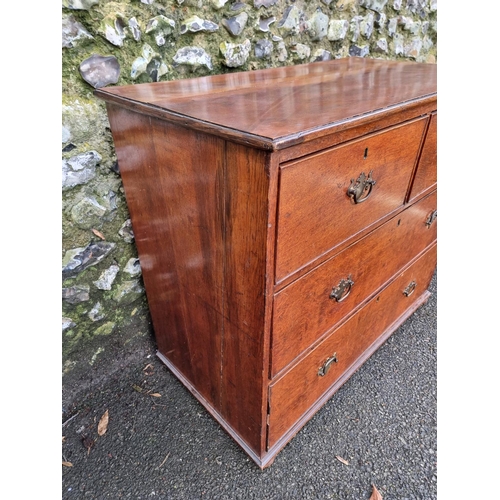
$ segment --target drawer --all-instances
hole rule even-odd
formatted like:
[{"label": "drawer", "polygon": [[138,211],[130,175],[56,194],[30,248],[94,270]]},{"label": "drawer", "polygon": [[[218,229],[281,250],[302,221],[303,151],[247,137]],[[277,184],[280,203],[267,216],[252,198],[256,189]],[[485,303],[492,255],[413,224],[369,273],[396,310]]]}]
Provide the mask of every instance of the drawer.
[{"label": "drawer", "polygon": [[429,127],[426,136],[412,186],[410,196],[410,201],[412,201],[425,192],[436,188],[437,182],[437,112],[431,115]]},{"label": "drawer", "polygon": [[[437,196],[435,192],[402,212],[335,256],[275,294],[273,318],[271,374],[275,375],[349,313],[357,308],[386,283],[414,258],[436,240],[437,230],[435,221],[429,224],[429,219],[436,209]],[[338,296],[332,298],[332,291]]]},{"label": "drawer", "polygon": [[[280,182],[276,258],[276,283],[280,282],[294,272],[362,230],[374,224],[380,219],[403,205],[417,157],[427,119],[424,117],[362,138],[310,156],[300,160],[284,163],[280,169]],[[366,188],[356,204],[348,194],[348,190],[358,182]]]},{"label": "drawer", "polygon": [[[306,421],[318,408],[361,364],[410,313],[426,299],[428,287],[436,265],[436,246],[434,245],[411,266],[403,272],[387,287],[372,299],[343,325],[337,329],[280,379],[272,383],[269,390],[269,421],[268,448],[272,447],[286,433],[294,427],[293,432],[297,431]],[[338,360],[333,363],[332,358]]]}]

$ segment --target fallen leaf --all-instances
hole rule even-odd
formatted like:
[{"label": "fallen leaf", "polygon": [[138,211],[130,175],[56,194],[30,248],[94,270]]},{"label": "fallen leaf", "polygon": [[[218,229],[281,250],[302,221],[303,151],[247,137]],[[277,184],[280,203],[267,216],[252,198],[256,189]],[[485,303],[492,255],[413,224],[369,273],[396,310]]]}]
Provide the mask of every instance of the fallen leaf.
[{"label": "fallen leaf", "polygon": [[375,486],[376,485],[372,485],[373,488],[371,496],[369,500],[383,500],[383,498]]},{"label": "fallen leaf", "polygon": [[144,391],[143,389],[135,384],[132,385],[132,386],[134,389],[135,390],[138,392],[143,393]]},{"label": "fallen leaf", "polygon": [[105,238],[103,234],[97,230],[93,228],[92,231],[94,234],[103,240],[105,240]]},{"label": "fallen leaf", "polygon": [[62,465],[67,467],[71,467],[74,465],[70,462],[63,461],[62,464]]},{"label": "fallen leaf", "polygon": [[341,462],[346,465],[349,465],[349,462],[341,457],[340,456],[336,456],[337,459]]},{"label": "fallen leaf", "polygon": [[98,432],[99,436],[103,436],[106,433],[108,425],[109,419],[109,414],[107,409],[104,414],[102,416],[99,422],[98,427]]},{"label": "fallen leaf", "polygon": [[151,395],[149,396],[157,397],[161,397],[161,394],[157,393],[153,393],[148,395]]},{"label": "fallen leaf", "polygon": [[153,372],[154,368],[152,364],[150,362],[148,366],[147,364],[142,370],[144,372],[146,372],[146,375],[151,375]]},{"label": "fallen leaf", "polygon": [[90,450],[93,445],[94,445],[94,441],[89,437],[88,436],[84,436],[82,439],[82,444],[83,444],[85,448],[87,448],[88,453],[90,453]]}]

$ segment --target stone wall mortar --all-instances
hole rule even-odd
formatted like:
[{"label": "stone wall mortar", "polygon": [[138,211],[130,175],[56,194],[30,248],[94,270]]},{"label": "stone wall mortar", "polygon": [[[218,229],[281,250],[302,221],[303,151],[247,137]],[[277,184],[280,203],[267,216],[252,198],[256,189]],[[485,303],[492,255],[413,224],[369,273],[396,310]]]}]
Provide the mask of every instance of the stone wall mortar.
[{"label": "stone wall mortar", "polygon": [[[93,96],[93,90],[99,87],[189,78],[213,74],[259,69],[353,56],[435,63],[437,59],[437,0],[249,0],[245,1],[221,0],[62,0],[62,180],[63,236],[62,240],[63,278],[62,284],[63,374],[69,374],[78,364],[89,367],[103,351],[103,339],[119,335],[148,335],[150,331],[147,303],[141,277],[139,263],[104,104]],[[135,333],[124,334],[125,327],[133,323]]]}]

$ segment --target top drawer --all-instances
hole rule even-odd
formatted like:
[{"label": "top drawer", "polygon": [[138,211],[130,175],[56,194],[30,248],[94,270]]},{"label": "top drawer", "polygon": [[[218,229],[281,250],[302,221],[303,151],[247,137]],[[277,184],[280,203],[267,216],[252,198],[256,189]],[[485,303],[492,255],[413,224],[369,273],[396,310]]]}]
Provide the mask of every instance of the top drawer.
[{"label": "top drawer", "polygon": [[[312,155],[302,159],[281,164],[276,259],[276,282],[278,283],[294,272],[362,230],[374,224],[380,219],[403,205],[411,175],[415,164],[427,118],[423,117]],[[358,186],[364,185],[366,189],[360,193],[357,203],[348,193],[358,180]]]}]

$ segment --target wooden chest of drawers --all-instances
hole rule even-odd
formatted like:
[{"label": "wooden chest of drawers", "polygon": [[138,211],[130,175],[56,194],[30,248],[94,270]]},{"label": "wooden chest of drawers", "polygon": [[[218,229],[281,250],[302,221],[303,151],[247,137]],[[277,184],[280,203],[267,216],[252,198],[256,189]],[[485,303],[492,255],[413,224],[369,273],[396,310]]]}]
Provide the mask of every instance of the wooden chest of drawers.
[{"label": "wooden chest of drawers", "polygon": [[140,260],[160,358],[261,468],[266,467],[299,429],[404,320],[429,298],[427,289],[436,266],[436,141],[437,121],[436,66],[416,63],[350,58],[333,61],[183,80],[100,89],[94,93],[105,100]]}]

